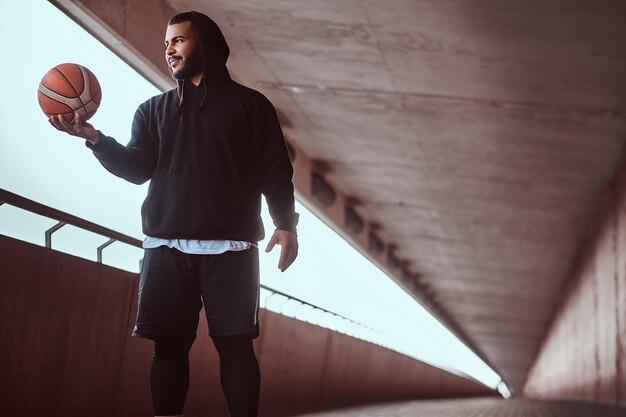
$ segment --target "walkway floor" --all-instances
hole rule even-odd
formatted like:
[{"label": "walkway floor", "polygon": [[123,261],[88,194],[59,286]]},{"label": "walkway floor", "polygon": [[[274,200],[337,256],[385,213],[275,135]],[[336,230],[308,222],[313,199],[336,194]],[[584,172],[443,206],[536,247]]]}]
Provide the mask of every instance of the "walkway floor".
[{"label": "walkway floor", "polygon": [[415,401],[391,404],[349,408],[330,412],[307,414],[297,417],[626,417],[626,407],[600,405],[586,402],[574,401],[544,401],[525,399],[515,399],[481,398],[476,399],[434,400]]}]

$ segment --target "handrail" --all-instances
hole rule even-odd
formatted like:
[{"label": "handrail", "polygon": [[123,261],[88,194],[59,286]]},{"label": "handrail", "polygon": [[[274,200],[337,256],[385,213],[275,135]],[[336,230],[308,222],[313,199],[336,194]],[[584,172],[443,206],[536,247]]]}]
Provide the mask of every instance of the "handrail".
[{"label": "handrail", "polygon": [[[13,206],[57,221],[56,225],[45,231],[46,248],[51,248],[51,237],[54,232],[67,224],[110,238],[97,248],[97,263],[102,264],[102,251],[114,242],[119,241],[138,248],[143,248],[142,241],[62,211],[34,201],[0,188],[0,207],[5,203]],[[397,339],[371,327],[353,320],[341,315],[262,284],[260,284],[260,288],[273,293],[264,299],[267,310],[267,301],[276,294],[287,299],[283,304],[289,301],[295,301],[300,303],[300,307],[307,306],[337,318],[383,337],[398,343]],[[392,347],[377,340],[367,339],[360,335],[352,334],[352,336],[366,341],[401,353],[419,360],[424,361],[411,354],[404,353],[397,347]],[[468,378],[475,379],[456,369],[454,372]],[[318,322],[315,324],[334,330],[330,327]],[[284,315],[281,304],[279,314]],[[447,372],[453,372],[449,368]],[[336,331],[341,331],[337,327]]]},{"label": "handrail", "polygon": [[[109,238],[118,241],[140,248],[142,247],[142,242],[139,240],[89,221],[62,211],[55,209],[0,188],[0,202],[9,204],[16,207],[56,220],[60,222],[47,231],[47,237],[50,237],[52,233],[64,225],[63,223],[72,225],[80,228]],[[51,247],[47,244],[51,243],[47,238],[46,247]]]},{"label": "handrail", "polygon": [[357,325],[366,329],[380,333],[374,329],[361,323],[355,321],[346,317],[323,308],[303,300],[267,286],[263,284],[259,284],[261,288],[273,293],[271,296],[266,298],[265,302],[274,295],[279,295],[284,297],[288,299],[288,301],[295,301],[300,303],[301,305],[308,306],[314,309],[327,313],[351,323]]},{"label": "handrail", "polygon": [[[138,248],[142,248],[142,244],[141,240],[137,239],[70,214],[34,201],[0,188],[0,206],[5,203],[42,216],[53,219],[59,222],[45,232],[45,240],[47,248],[51,248],[51,238],[53,233],[67,224],[110,238],[109,240],[97,248],[97,263],[102,263],[102,250],[116,241],[119,241]],[[348,318],[325,309],[272,288],[261,284],[260,287],[268,291],[272,292],[272,295],[279,295],[315,309],[371,330],[369,327]]]}]

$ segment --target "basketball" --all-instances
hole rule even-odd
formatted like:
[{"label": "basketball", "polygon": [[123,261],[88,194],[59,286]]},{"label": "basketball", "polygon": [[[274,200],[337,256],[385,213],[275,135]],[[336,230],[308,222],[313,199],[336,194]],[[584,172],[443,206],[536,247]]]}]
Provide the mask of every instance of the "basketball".
[{"label": "basketball", "polygon": [[98,80],[90,70],[83,66],[71,62],[58,65],[51,69],[43,76],[38,89],[38,101],[42,110],[48,117],[62,115],[66,122],[74,123],[74,113],[78,112],[84,121],[92,117],[96,112],[100,104],[102,92]]}]

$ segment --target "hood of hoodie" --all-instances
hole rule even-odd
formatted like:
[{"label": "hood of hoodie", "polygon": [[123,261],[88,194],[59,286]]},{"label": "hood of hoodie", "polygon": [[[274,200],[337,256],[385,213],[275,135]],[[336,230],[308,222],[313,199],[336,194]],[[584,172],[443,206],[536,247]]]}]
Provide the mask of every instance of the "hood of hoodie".
[{"label": "hood of hoodie", "polygon": [[222,32],[216,23],[209,17],[199,12],[191,11],[194,18],[193,25],[199,36],[205,59],[205,74],[209,79],[216,72],[220,73],[224,70],[230,51]]},{"label": "hood of hoodie", "polygon": [[[211,18],[202,13],[194,11],[190,11],[192,18],[192,24],[194,29],[198,35],[200,46],[203,50],[204,62],[204,78],[203,82],[205,91],[204,94],[206,99],[207,90],[207,84],[212,84],[227,81],[230,77],[226,65],[230,53],[230,49],[220,28]],[[184,104],[184,86],[185,80],[177,80],[177,89],[180,103],[178,109],[181,110]],[[200,107],[202,108],[204,102],[204,98]]]}]

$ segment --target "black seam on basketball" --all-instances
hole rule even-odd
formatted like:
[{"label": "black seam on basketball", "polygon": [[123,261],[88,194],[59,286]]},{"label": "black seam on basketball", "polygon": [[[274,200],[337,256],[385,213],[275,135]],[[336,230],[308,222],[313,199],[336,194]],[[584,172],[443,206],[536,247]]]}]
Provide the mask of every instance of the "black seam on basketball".
[{"label": "black seam on basketball", "polygon": [[[60,113],[57,112],[53,114],[51,112],[50,115],[61,114],[63,115],[69,113],[73,113],[74,111],[71,106],[66,103],[57,100],[51,97],[40,91],[39,93],[46,99],[47,99],[53,102],[58,105],[64,106],[65,108],[70,109],[66,112]],[[49,114],[48,113],[44,111],[45,114]],[[67,97],[65,98],[72,99],[68,97]]]},{"label": "black seam on basketball", "polygon": [[[47,85],[42,81],[41,84],[47,89],[52,91],[60,96],[69,100],[70,100],[74,97],[69,97],[62,94],[56,91],[52,88]],[[50,98],[50,99],[58,102],[57,100],[45,93],[46,92],[41,91],[42,94],[46,97]]]},{"label": "black seam on basketball", "polygon": [[[73,85],[65,75],[65,74],[56,67],[53,68],[65,79],[72,89],[76,95],[76,97],[79,101],[85,112],[86,114],[87,112],[87,108],[86,110],[85,105],[80,97],[80,95],[76,90]],[[79,72],[80,72],[83,79],[83,83],[85,82],[84,77],[80,68],[77,64],[73,64],[78,67]]]}]

